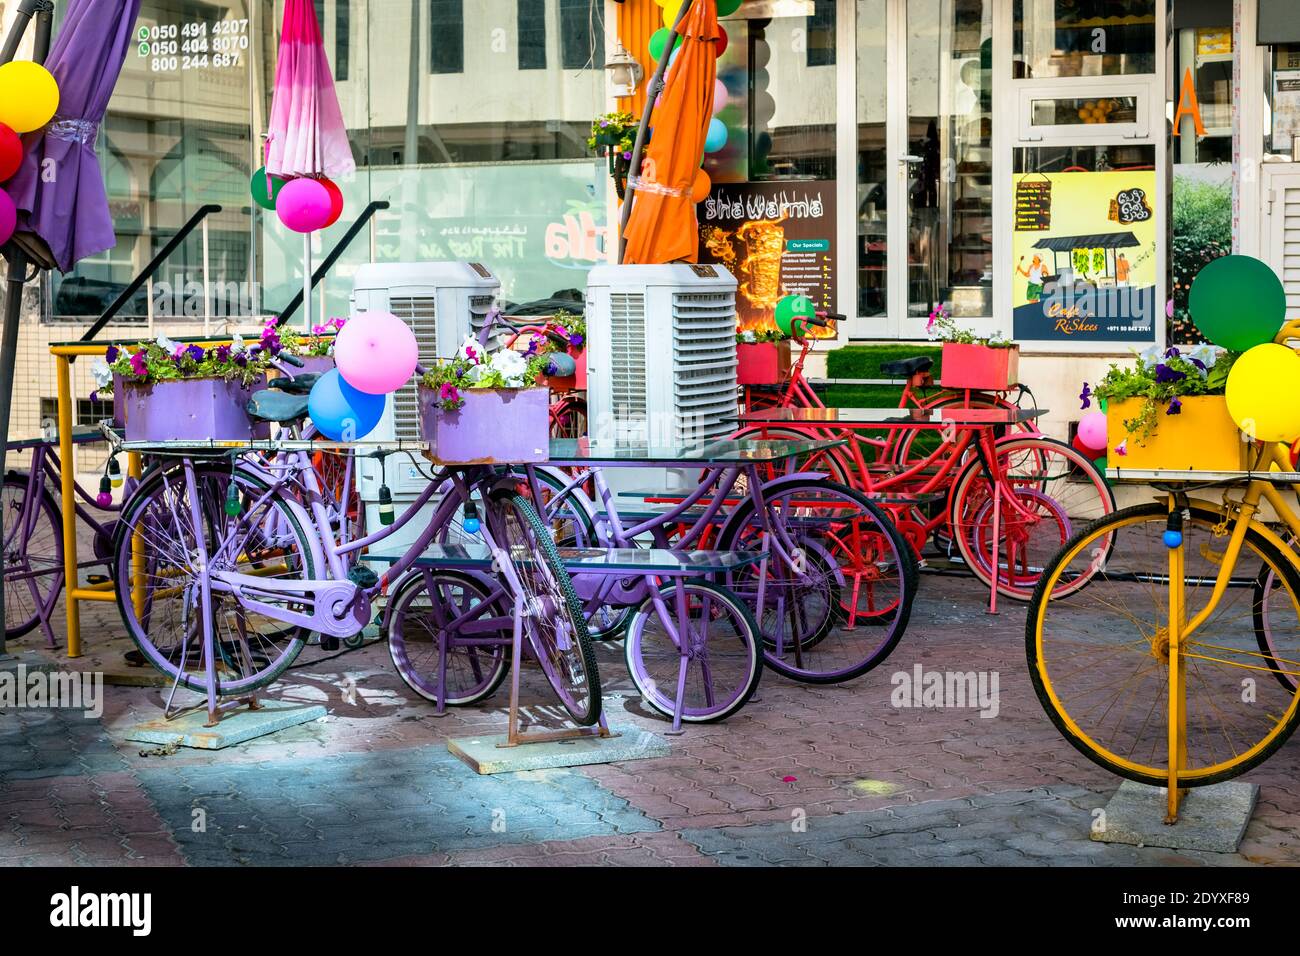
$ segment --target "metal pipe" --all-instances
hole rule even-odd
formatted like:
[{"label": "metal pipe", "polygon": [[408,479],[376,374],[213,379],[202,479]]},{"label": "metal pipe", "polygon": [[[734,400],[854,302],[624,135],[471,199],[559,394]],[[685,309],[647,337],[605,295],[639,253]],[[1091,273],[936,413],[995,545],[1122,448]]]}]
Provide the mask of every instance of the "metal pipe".
[{"label": "metal pipe", "polygon": [[[671,53],[677,41],[671,36],[669,43],[665,44],[665,50],[647,87],[646,100],[629,167],[629,180],[620,216],[619,237],[619,264],[623,263],[627,242],[624,234],[630,218],[635,190],[634,181],[638,178],[646,135],[657,95],[661,91]],[[693,0],[687,0],[679,9],[671,31],[675,37],[678,27],[691,7]]]}]

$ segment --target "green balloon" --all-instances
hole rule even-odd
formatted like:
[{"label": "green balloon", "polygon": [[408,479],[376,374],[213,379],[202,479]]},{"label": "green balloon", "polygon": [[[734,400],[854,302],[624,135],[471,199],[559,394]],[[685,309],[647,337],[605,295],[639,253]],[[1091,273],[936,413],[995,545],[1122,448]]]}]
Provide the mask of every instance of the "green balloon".
[{"label": "green balloon", "polygon": [[1109,478],[1106,476],[1106,472],[1108,465],[1108,461],[1106,456],[1099,457],[1101,458],[1094,459],[1092,463],[1099,472],[1108,485],[1110,484]]},{"label": "green balloon", "polygon": [[1108,406],[1108,400],[1104,398],[1100,398],[1098,401],[1100,412],[1107,413],[1109,409]]},{"label": "green balloon", "polygon": [[816,308],[811,299],[803,295],[792,294],[784,297],[778,302],[775,311],[775,321],[780,331],[785,335],[790,336],[794,334],[794,321],[801,316],[805,318],[815,316]]},{"label": "green balloon", "polygon": [[266,210],[275,210],[279,192],[288,181],[277,177],[271,177],[271,184],[272,190],[268,195],[267,188],[267,175],[264,167],[258,169],[251,178],[250,185],[252,197],[257,204]]},{"label": "green balloon", "polygon": [[1285,320],[1286,294],[1280,279],[1267,264],[1250,256],[1228,255],[1213,260],[1199,271],[1192,284],[1189,297],[1189,309],[1196,327],[1211,343],[1232,351],[1244,352],[1257,345],[1272,342]]},{"label": "green balloon", "polygon": [[717,17],[723,17],[730,16],[740,7],[743,0],[717,0]]},{"label": "green balloon", "polygon": [[[669,28],[665,27],[653,32],[648,45],[650,55],[655,62],[661,59],[667,45],[668,39],[672,32]],[[673,49],[680,47],[682,40],[681,36],[677,34]]]}]

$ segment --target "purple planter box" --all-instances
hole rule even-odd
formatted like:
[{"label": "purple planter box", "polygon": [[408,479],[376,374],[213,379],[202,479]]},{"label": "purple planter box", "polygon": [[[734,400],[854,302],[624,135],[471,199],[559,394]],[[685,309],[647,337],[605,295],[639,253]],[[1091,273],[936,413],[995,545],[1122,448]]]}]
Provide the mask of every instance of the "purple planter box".
[{"label": "purple planter box", "polygon": [[126,439],[130,441],[219,440],[250,440],[255,429],[244,408],[253,390],[235,382],[207,378],[142,385],[127,383],[123,386],[126,402]]},{"label": "purple planter box", "polygon": [[331,356],[305,356],[301,359],[304,364],[302,369],[294,369],[290,366],[291,370],[295,376],[305,374],[313,374],[322,375],[335,368],[335,359]]},{"label": "purple planter box", "polygon": [[120,374],[114,373],[113,378],[113,416],[112,420],[114,427],[119,429],[124,428],[126,420],[126,411],[125,384],[124,380]]},{"label": "purple planter box", "polygon": [[429,457],[440,464],[534,463],[548,461],[550,429],[550,393],[548,388],[461,390],[465,404],[455,412],[442,411],[436,404],[436,392],[421,385],[418,390],[422,439],[429,444]]}]

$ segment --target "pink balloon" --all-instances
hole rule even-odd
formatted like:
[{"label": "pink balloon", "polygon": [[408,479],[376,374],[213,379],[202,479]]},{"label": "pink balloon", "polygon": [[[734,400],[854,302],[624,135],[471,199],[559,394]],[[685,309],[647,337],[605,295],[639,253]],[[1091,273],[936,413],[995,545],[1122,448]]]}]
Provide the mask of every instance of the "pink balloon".
[{"label": "pink balloon", "polygon": [[1167,317],[1172,318],[1174,314],[1174,300],[1171,298],[1167,300],[1167,304],[1166,311]]},{"label": "pink balloon", "polygon": [[343,325],[335,340],[334,353],[336,367],[346,383],[359,391],[375,395],[392,392],[406,384],[414,373],[418,358],[418,344],[413,332],[403,320],[390,313],[382,312],[362,312]]},{"label": "pink balloon", "polygon": [[1107,436],[1107,414],[1098,411],[1089,413],[1083,416],[1079,423],[1077,433],[1078,440],[1090,450],[1100,453],[1104,452],[1108,447]]},{"label": "pink balloon", "polygon": [[279,192],[276,202],[276,211],[282,223],[293,232],[308,233],[326,227],[333,210],[333,202],[328,188],[316,179],[305,177],[289,181]]},{"label": "pink balloon", "polygon": [[729,95],[726,85],[720,80],[715,81],[713,108],[713,115],[717,115],[727,104],[729,100]]},{"label": "pink balloon", "polygon": [[17,214],[15,206],[10,196],[0,189],[0,244],[7,242],[14,233],[17,222]]}]

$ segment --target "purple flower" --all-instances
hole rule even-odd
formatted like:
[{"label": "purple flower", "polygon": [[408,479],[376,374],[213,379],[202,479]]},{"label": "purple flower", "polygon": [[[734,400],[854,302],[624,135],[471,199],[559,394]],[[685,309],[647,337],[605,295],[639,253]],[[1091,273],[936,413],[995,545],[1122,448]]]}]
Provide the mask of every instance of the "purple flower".
[{"label": "purple flower", "polygon": [[1163,357],[1168,358],[1174,358],[1179,357],[1181,353],[1177,347],[1170,346],[1165,352]]},{"label": "purple flower", "polygon": [[466,358],[471,361],[477,363],[478,355],[476,349],[471,345],[466,344],[465,348]]},{"label": "purple flower", "polygon": [[130,363],[133,374],[140,378],[144,378],[147,373],[147,360],[143,349],[133,353],[130,359]]},{"label": "purple flower", "polygon": [[1156,364],[1156,382],[1162,384],[1168,384],[1184,380],[1187,374],[1162,363]]},{"label": "purple flower", "polygon": [[555,376],[558,370],[553,361],[549,361],[546,366],[544,374],[548,376]]},{"label": "purple flower", "polygon": [[214,350],[214,357],[217,362],[223,364],[229,361],[231,354],[231,350],[230,346],[224,345],[219,345]]},{"label": "purple flower", "polygon": [[541,340],[539,336],[534,335],[530,340],[524,354],[527,357],[531,357],[536,354],[541,346]]},{"label": "purple flower", "polygon": [[1204,362],[1192,356],[1188,356],[1187,359],[1189,361],[1202,372],[1208,372],[1208,368]]},{"label": "purple flower", "polygon": [[338,317],[331,319],[328,325],[337,330],[341,330],[345,324],[347,320],[341,317]]},{"label": "purple flower", "polygon": [[205,352],[203,348],[197,345],[191,345],[185,350],[185,354],[197,363],[202,362],[205,357]]},{"label": "purple flower", "polygon": [[109,345],[105,353],[105,361],[110,364],[114,363],[118,358],[120,353],[118,347]]},{"label": "purple flower", "polygon": [[171,356],[175,361],[179,363],[186,353],[186,346],[182,345],[177,345]]},{"label": "purple flower", "polygon": [[632,157],[632,153],[630,151],[626,151],[622,153],[622,158],[627,161],[630,161]]},{"label": "purple flower", "polygon": [[1176,415],[1181,413],[1182,408],[1182,404],[1179,398],[1175,396],[1171,399],[1166,412],[1167,415]]},{"label": "purple flower", "polygon": [[317,336],[325,334],[328,330],[326,326],[320,325],[313,325],[312,334]]},{"label": "purple flower", "polygon": [[248,360],[245,352],[242,351],[234,355],[233,361],[238,367],[243,368],[247,366]]},{"label": "purple flower", "polygon": [[584,335],[580,333],[574,332],[569,337],[569,342],[572,347],[577,348],[582,347],[585,341]]},{"label": "purple flower", "polygon": [[456,401],[459,396],[457,387],[449,382],[443,382],[440,387],[440,399],[444,401]]},{"label": "purple flower", "polygon": [[99,395],[97,390],[90,392],[89,401],[94,403],[99,401]]},{"label": "purple flower", "polygon": [[1092,392],[1088,383],[1085,382],[1079,397],[1081,401],[1081,409],[1088,409],[1091,405],[1091,398]]}]

